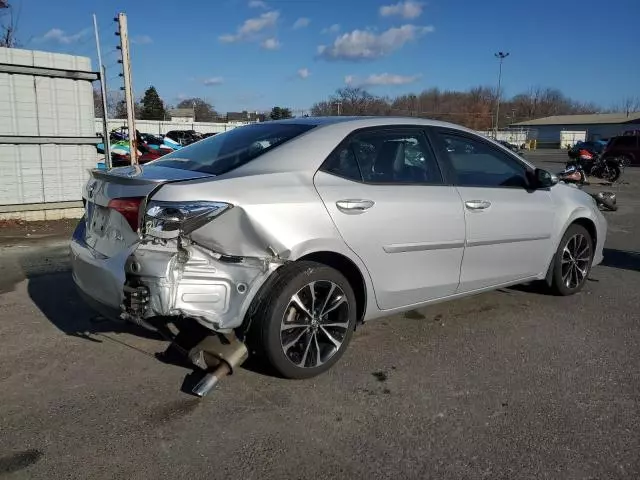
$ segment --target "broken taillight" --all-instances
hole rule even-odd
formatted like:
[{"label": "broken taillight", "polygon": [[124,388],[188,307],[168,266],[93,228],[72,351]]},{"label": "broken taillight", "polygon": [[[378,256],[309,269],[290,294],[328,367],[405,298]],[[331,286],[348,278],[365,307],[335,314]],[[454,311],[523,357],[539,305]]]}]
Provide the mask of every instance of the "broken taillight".
[{"label": "broken taillight", "polygon": [[138,230],[140,206],[144,198],[145,197],[133,197],[131,198],[115,198],[109,201],[108,207],[117,211],[124,217],[134,232]]},{"label": "broken taillight", "polygon": [[144,224],[144,232],[149,235],[159,238],[167,239],[177,237],[180,233],[187,234],[201,227],[231,207],[230,204],[220,202],[202,201],[178,202],[156,201],[151,200],[147,206]]}]

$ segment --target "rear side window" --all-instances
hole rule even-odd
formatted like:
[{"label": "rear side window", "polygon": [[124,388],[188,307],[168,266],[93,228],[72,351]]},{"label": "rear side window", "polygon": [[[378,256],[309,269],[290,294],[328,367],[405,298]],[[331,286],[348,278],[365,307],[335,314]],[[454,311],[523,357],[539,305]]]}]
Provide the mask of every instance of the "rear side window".
[{"label": "rear side window", "polygon": [[637,137],[631,136],[622,136],[616,138],[612,140],[612,146],[616,147],[622,147],[626,148],[631,147],[636,147]]},{"label": "rear side window", "polygon": [[352,180],[376,184],[423,184],[436,185],[444,183],[434,155],[421,131],[415,130],[410,131],[390,130],[369,130],[354,135],[340,146],[327,160],[322,169],[327,172]]},{"label": "rear side window", "polygon": [[171,153],[153,162],[154,165],[219,175],[230,171],[253,160],[263,154],[312,129],[315,125],[266,123],[238,127],[221,134],[210,137]]}]

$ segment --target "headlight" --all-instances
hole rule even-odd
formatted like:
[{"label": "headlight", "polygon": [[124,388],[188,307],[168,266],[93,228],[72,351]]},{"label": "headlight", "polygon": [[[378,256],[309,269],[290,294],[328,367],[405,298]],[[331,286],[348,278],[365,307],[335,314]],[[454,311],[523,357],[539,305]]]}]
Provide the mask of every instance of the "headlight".
[{"label": "headlight", "polygon": [[144,230],[146,234],[160,238],[174,238],[181,234],[187,234],[201,227],[231,207],[228,203],[200,201],[192,202],[178,202],[150,201],[147,206],[144,223]]}]

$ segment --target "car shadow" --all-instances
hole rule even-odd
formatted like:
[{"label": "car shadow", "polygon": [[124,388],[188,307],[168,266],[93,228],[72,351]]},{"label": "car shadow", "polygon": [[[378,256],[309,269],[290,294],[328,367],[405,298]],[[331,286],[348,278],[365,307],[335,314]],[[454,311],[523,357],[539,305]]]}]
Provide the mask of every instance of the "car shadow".
[{"label": "car shadow", "polygon": [[28,293],[30,298],[47,319],[61,331],[68,335],[99,343],[103,342],[97,336],[98,334],[113,333],[125,333],[156,340],[162,340],[162,336],[152,331],[128,322],[112,320],[99,316],[84,303],[77,291],[69,270],[55,273],[27,276],[28,282]]},{"label": "car shadow", "polygon": [[[188,395],[205,373],[191,363],[187,355],[188,351],[201,339],[202,332],[197,328],[184,328],[190,325],[197,325],[187,319],[182,319],[174,322],[180,333],[175,342],[165,343],[170,335],[162,318],[150,322],[164,330],[164,335],[129,322],[114,320],[100,316],[85,303],[78,292],[72,277],[68,261],[65,257],[49,249],[38,254],[39,258],[35,259],[32,253],[19,258],[16,272],[6,286],[6,290],[10,291],[22,280],[27,280],[27,291],[31,300],[47,319],[64,334],[96,343],[112,342],[154,358],[160,362],[184,368],[187,372],[181,390]],[[277,376],[263,359],[253,356],[240,367],[265,376]],[[128,334],[138,337],[158,341],[158,349],[156,353],[143,350],[127,341],[126,337],[120,337],[119,334]],[[43,259],[56,257],[63,259],[54,266],[42,268],[47,263]]]},{"label": "car shadow", "polygon": [[604,258],[602,264],[604,266],[621,269],[635,271],[640,271],[640,253],[638,252],[604,248],[603,252]]}]

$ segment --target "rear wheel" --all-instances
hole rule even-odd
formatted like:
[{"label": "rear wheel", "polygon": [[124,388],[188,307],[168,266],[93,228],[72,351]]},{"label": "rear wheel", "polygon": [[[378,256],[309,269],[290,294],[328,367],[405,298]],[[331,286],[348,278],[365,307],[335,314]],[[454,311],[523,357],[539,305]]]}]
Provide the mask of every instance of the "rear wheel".
[{"label": "rear wheel", "polygon": [[566,231],[561,241],[555,256],[553,268],[551,289],[556,295],[566,296],[574,294],[580,291],[586,282],[591,268],[594,252],[593,239],[587,230],[582,226],[577,224],[573,224]]},{"label": "rear wheel", "polygon": [[621,174],[621,170],[619,166],[615,165],[612,165],[608,166],[607,180],[612,183],[616,182],[619,178]]},{"label": "rear wheel", "polygon": [[339,359],[346,349],[354,331],[356,320],[356,299],[350,284],[342,274],[333,268],[314,262],[295,262],[281,268],[277,273],[278,277],[263,296],[258,312],[252,321],[259,338],[259,347],[272,365],[283,377],[300,379],[313,377],[331,368]]},{"label": "rear wheel", "polygon": [[631,165],[631,159],[630,157],[626,155],[623,155],[618,158],[621,168],[625,168]]}]

